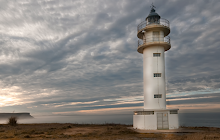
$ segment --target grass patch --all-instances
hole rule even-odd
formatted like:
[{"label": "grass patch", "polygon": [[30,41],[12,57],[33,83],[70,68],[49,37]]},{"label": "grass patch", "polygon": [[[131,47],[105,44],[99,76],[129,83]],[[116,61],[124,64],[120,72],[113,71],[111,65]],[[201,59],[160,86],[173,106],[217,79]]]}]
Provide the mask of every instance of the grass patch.
[{"label": "grass patch", "polygon": [[25,139],[23,140],[33,139],[37,140],[38,139],[55,139],[59,140],[64,139],[68,139],[91,140],[163,140],[167,139],[182,140],[213,139],[220,139],[220,128],[209,128],[197,127],[191,128],[187,127],[184,129],[201,130],[205,131],[200,131],[193,133],[145,133],[147,134],[138,133],[132,129],[130,129],[131,125],[117,124],[112,123],[108,124],[74,124],[68,123],[64,124],[52,123],[51,124],[47,123],[48,124],[20,124],[15,127],[13,127],[7,124],[0,125],[0,139],[11,139],[16,140]]}]

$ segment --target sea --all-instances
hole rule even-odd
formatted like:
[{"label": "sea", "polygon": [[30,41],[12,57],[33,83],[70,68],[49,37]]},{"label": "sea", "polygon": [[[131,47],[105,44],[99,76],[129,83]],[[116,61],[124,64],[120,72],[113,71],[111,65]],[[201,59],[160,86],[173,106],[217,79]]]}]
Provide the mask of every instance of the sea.
[{"label": "sea", "polygon": [[[84,115],[64,116],[32,116],[35,118],[31,119],[20,119],[19,118],[18,123],[22,124],[41,123],[67,123],[86,124],[103,124],[110,123],[121,124],[125,124],[132,125],[133,121],[133,115],[131,114],[124,114],[120,115],[116,114],[114,115]],[[205,127],[216,127],[220,128],[220,112],[218,113],[179,113],[179,122],[180,126]],[[6,124],[8,120],[0,120],[1,125],[2,124]]]}]

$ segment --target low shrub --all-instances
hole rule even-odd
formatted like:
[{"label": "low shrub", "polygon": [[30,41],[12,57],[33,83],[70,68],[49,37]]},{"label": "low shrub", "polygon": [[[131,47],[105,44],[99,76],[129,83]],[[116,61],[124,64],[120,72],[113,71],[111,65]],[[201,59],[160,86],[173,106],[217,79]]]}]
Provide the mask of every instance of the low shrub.
[{"label": "low shrub", "polygon": [[8,124],[12,126],[16,126],[17,124],[17,117],[10,117],[8,120]]}]

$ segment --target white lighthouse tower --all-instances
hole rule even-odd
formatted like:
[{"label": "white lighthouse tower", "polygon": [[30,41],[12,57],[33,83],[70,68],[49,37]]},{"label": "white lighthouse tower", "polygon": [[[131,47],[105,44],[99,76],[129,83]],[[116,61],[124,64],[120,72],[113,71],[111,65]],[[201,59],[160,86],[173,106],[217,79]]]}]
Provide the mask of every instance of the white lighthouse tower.
[{"label": "white lighthouse tower", "polygon": [[165,51],[167,51],[171,48],[170,39],[169,35],[170,31],[169,21],[160,17],[155,11],[153,4],[150,13],[144,21],[140,23],[137,27],[137,37],[139,38],[137,51],[143,55],[143,79],[144,101],[144,109],[140,111],[134,111],[133,120],[133,127],[136,129],[157,130],[158,129],[175,129],[179,128],[178,115],[178,109],[166,109],[166,95],[165,72]]}]

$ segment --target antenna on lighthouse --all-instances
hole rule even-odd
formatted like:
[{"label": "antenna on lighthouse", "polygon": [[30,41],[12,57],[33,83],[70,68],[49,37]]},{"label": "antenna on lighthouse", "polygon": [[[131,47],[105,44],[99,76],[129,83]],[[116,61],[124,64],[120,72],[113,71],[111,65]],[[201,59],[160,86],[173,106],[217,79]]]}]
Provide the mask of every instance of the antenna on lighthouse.
[{"label": "antenna on lighthouse", "polygon": [[156,8],[153,4],[153,1],[152,4],[150,7],[151,9]]}]

